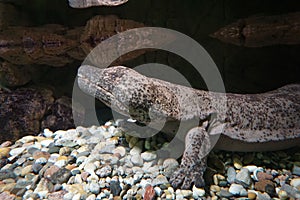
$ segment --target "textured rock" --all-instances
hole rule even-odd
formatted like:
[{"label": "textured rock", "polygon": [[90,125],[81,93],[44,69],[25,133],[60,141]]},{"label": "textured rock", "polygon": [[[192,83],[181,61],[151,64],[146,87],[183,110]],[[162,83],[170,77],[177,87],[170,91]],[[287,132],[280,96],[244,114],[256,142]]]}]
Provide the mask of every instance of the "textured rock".
[{"label": "textured rock", "polygon": [[19,138],[25,134],[37,134],[40,130],[40,121],[44,116],[48,108],[53,101],[52,92],[48,90],[44,90],[32,89],[26,88],[28,89],[18,89],[14,91],[6,91],[0,88],[0,128],[3,134],[1,136],[1,141],[8,140],[15,140]]}]

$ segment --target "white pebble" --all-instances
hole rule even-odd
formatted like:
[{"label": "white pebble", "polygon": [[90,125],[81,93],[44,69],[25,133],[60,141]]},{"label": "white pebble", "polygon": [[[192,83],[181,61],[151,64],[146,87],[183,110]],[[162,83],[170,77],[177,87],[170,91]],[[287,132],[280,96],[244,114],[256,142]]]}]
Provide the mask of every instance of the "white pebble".
[{"label": "white pebble", "polygon": [[134,165],[139,166],[143,166],[143,161],[142,157],[138,154],[136,154],[131,157],[131,161]]},{"label": "white pebble", "polygon": [[51,139],[46,139],[48,140],[43,140],[39,143],[44,147],[48,147],[52,142],[53,144],[53,140]]},{"label": "white pebble", "polygon": [[43,134],[45,137],[50,138],[54,135],[52,131],[48,129],[44,129]]},{"label": "white pebble", "polygon": [[148,162],[156,159],[157,158],[157,154],[155,152],[149,151],[145,151],[147,152],[143,152],[141,155],[142,159]]},{"label": "white pebble", "polygon": [[120,154],[121,157],[124,157],[126,153],[126,149],[124,147],[120,146],[118,147],[117,147],[111,152],[114,154]]},{"label": "white pebble", "polygon": [[196,188],[198,187],[193,186],[192,190],[193,192],[193,197],[196,199],[200,197],[203,197],[205,194],[205,190],[201,188]]},{"label": "white pebble", "polygon": [[25,149],[25,147],[20,147],[18,148],[14,148],[8,153],[12,156],[17,156],[21,154],[21,152],[22,154]]}]

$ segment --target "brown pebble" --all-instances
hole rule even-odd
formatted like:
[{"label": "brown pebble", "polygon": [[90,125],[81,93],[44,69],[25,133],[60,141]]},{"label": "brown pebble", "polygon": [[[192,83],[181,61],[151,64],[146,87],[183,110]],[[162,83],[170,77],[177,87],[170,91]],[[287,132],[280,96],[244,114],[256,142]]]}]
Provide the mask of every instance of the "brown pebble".
[{"label": "brown pebble", "polygon": [[75,164],[68,164],[65,168],[69,170],[71,170],[77,167],[76,166]]},{"label": "brown pebble", "polygon": [[62,200],[64,195],[68,192],[67,191],[61,190],[62,191],[53,192],[49,194],[47,199],[50,200]]},{"label": "brown pebble", "polygon": [[53,165],[51,166],[47,169],[46,170],[44,174],[45,179],[46,178],[49,178],[61,168],[57,167],[59,166]]},{"label": "brown pebble", "polygon": [[41,151],[36,151],[33,153],[33,157],[35,161],[36,160],[42,157],[47,158],[45,159],[49,159],[49,158],[51,154],[47,152]]},{"label": "brown pebble", "polygon": [[154,200],[155,198],[155,193],[154,189],[151,185],[148,185],[148,187],[147,185],[145,189],[144,200]]},{"label": "brown pebble", "polygon": [[6,147],[2,147],[1,149],[0,147],[0,158],[4,158],[9,157],[10,148]]},{"label": "brown pebble", "polygon": [[256,194],[253,192],[248,192],[248,198],[251,200],[256,199]]},{"label": "brown pebble", "polygon": [[0,146],[1,147],[8,147],[12,145],[12,142],[10,141],[7,141],[3,142]]},{"label": "brown pebble", "polygon": [[82,172],[81,175],[81,177],[83,181],[87,181],[87,179],[90,174],[87,172]]},{"label": "brown pebble", "polygon": [[8,193],[10,192],[5,191],[1,193],[0,194],[0,199],[3,200],[15,200],[16,196],[12,194]]},{"label": "brown pebble", "polygon": [[275,189],[275,185],[272,181],[268,180],[261,180],[263,181],[256,182],[254,188],[255,186],[255,189],[259,191],[266,192],[271,196],[274,196],[276,194]]},{"label": "brown pebble", "polygon": [[258,181],[267,180],[273,180],[273,176],[270,174],[268,174],[264,172],[258,172],[257,175]]}]

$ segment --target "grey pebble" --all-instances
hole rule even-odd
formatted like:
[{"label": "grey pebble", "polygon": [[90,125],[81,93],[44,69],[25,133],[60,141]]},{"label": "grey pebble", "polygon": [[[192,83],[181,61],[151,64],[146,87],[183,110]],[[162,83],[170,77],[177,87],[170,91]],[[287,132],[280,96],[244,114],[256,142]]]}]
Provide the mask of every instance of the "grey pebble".
[{"label": "grey pebble", "polygon": [[95,173],[98,175],[100,176],[98,177],[109,177],[111,175],[112,171],[112,169],[110,165],[106,165],[104,166],[99,169],[97,169]]},{"label": "grey pebble", "polygon": [[16,178],[16,174],[11,170],[7,169],[2,170],[4,169],[0,170],[0,180],[9,179],[10,178],[14,178],[12,179]]},{"label": "grey pebble", "polygon": [[229,198],[233,196],[234,195],[229,192],[223,189],[221,189],[220,193],[219,191],[219,196],[222,197]]},{"label": "grey pebble", "polygon": [[110,183],[110,190],[113,195],[114,196],[118,196],[122,190],[121,186],[120,185],[119,181],[115,181],[113,179]]},{"label": "grey pebble", "polygon": [[233,167],[229,167],[227,170],[227,177],[228,175],[227,179],[228,183],[232,183],[230,184],[234,183],[236,176],[236,172],[234,168]]},{"label": "grey pebble", "polygon": [[240,184],[247,188],[251,185],[251,179],[249,170],[247,168],[243,168],[240,170],[241,171],[237,173],[235,182]]},{"label": "grey pebble", "polygon": [[50,179],[52,183],[57,184],[61,184],[67,182],[69,178],[70,178],[72,174],[71,174],[70,170],[69,170],[65,168],[62,168],[60,169],[52,175],[49,179]]},{"label": "grey pebble", "polygon": [[300,176],[300,166],[298,166],[294,164],[292,170],[292,174],[294,174],[298,176]]},{"label": "grey pebble", "polygon": [[134,154],[133,156],[132,154],[131,161],[132,163],[137,166],[143,166],[143,160],[141,156],[139,155],[141,154]]},{"label": "grey pebble", "polygon": [[32,168],[33,172],[37,174],[43,167],[44,166],[38,163],[33,163]]},{"label": "grey pebble", "polygon": [[233,183],[229,188],[229,192],[234,195],[240,195],[241,190],[244,189],[242,185]]}]

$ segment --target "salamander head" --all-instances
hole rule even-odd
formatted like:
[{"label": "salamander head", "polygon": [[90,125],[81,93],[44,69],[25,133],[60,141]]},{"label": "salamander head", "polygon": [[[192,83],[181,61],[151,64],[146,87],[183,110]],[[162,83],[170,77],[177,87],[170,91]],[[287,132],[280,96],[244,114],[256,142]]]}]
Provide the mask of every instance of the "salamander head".
[{"label": "salamander head", "polygon": [[116,111],[124,115],[142,122],[154,121],[152,119],[167,118],[174,107],[173,102],[169,100],[175,98],[171,95],[175,95],[166,88],[159,84],[156,79],[149,78],[137,72],[132,69],[121,66],[117,66],[103,69],[85,65],[79,68],[78,73],[78,83],[80,88],[86,93],[95,97]]}]

